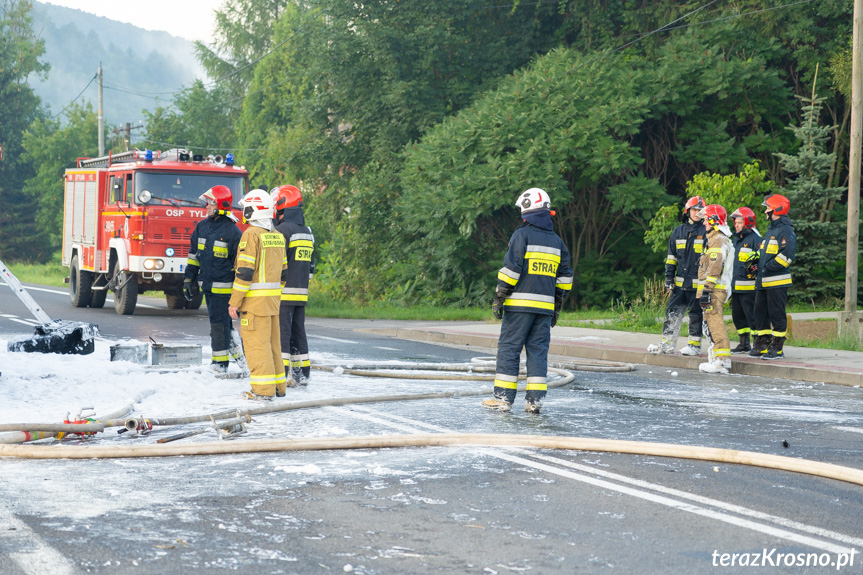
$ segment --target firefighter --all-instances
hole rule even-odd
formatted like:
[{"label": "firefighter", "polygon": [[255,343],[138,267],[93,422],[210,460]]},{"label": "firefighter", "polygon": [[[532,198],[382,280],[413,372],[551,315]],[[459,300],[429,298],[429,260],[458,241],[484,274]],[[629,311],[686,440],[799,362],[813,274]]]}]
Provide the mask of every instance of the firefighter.
[{"label": "firefighter", "polygon": [[787,318],[785,310],[787,302],[787,291],[792,282],[789,266],[794,262],[796,250],[796,236],[793,229],[793,224],[788,215],[790,210],[790,202],[787,197],[777,194],[767,195],[762,205],[766,207],[765,213],[768,217],[769,225],[760,245],[754,306],[756,337],[749,355],[767,360],[776,360],[784,357],[783,348],[787,332]]},{"label": "firefighter", "polygon": [[236,270],[229,307],[230,317],[240,320],[242,340],[251,374],[251,391],[244,394],[247,399],[258,400],[270,400],[274,396],[284,396],[286,391],[285,373],[282,366],[278,317],[280,296],[287,272],[284,235],[273,230],[273,209],[271,196],[265,190],[252,190],[241,201],[244,218],[250,225],[242,235],[236,262]]},{"label": "firefighter", "polygon": [[675,228],[669,239],[665,275],[665,289],[671,293],[667,306],[660,344],[651,344],[646,351],[655,354],[674,354],[684,314],[689,314],[688,343],[680,351],[681,355],[700,356],[702,332],[702,310],[696,297],[698,286],[698,263],[703,251],[706,230],[701,220],[700,212],[705,206],[704,200],[699,196],[693,196],[687,200],[682,215],[684,222]]},{"label": "firefighter", "polygon": [[509,412],[516,397],[521,351],[524,347],[527,358],[527,385],[525,411],[539,414],[547,389],[547,358],[550,341],[550,328],[556,325],[562,305],[572,286],[572,270],[570,264],[570,255],[564,243],[553,231],[549,194],[538,188],[532,188],[519,195],[515,205],[520,208],[523,222],[511,236],[503,267],[498,273],[498,283],[491,308],[495,317],[503,320],[499,336],[493,398],[483,400],[483,407]]},{"label": "firefighter", "polygon": [[755,287],[755,281],[757,270],[757,261],[761,237],[756,227],[755,214],[749,207],[740,207],[731,214],[734,225],[733,245],[735,253],[733,268],[731,306],[732,317],[739,341],[737,346],[731,350],[732,354],[749,352],[751,348],[750,341],[750,333],[755,324],[754,315]]},{"label": "firefighter", "polygon": [[281,356],[289,386],[308,385],[310,378],[310,365],[308,345],[304,322],[305,318],[305,310],[308,300],[308,286],[315,269],[314,252],[314,239],[311,228],[305,225],[302,196],[300,190],[292,185],[284,185],[271,190],[275,214],[274,222],[276,229],[284,235],[285,239],[288,264],[286,282],[281,294],[280,319]]},{"label": "firefighter", "polygon": [[222,184],[211,188],[199,197],[206,203],[207,218],[198,223],[193,231],[184,275],[183,294],[187,301],[193,300],[198,289],[203,290],[209,318],[212,353],[211,368],[218,373],[227,373],[230,353],[239,361],[242,352],[239,346],[232,346],[232,322],[228,310],[234,272],[234,263],[242,234],[236,224],[231,208],[233,198],[231,190]]},{"label": "firefighter", "polygon": [[706,249],[699,259],[698,273],[699,287],[696,293],[708,331],[712,353],[708,353],[709,361],[699,365],[699,370],[710,373],[728,373],[731,367],[729,340],[723,317],[723,308],[731,288],[733,267],[733,249],[729,240],[731,232],[727,225],[727,212],[721,205],[712,204],[705,207],[701,213],[701,219],[707,229],[706,238]]}]

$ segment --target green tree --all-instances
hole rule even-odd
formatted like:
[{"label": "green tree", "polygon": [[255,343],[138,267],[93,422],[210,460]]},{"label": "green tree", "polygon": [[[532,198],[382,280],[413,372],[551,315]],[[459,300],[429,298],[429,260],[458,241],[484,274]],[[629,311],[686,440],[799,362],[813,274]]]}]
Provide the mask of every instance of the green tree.
[{"label": "green tree", "polygon": [[783,170],[789,175],[786,185],[782,191],[791,201],[792,217],[797,238],[797,251],[792,271],[795,281],[793,294],[808,301],[818,299],[833,297],[841,299],[844,294],[846,224],[841,213],[835,215],[832,208],[842,196],[845,188],[826,185],[835,162],[834,154],[826,151],[827,143],[833,131],[833,126],[823,126],[819,120],[824,99],[816,96],[813,89],[813,98],[801,97],[803,116],[800,124],[788,128],[801,143],[796,154],[777,154]]},{"label": "green tree", "polygon": [[33,210],[29,209],[21,189],[24,182],[32,172],[32,168],[22,157],[22,134],[34,119],[40,117],[39,101],[27,83],[28,76],[33,73],[43,75],[49,67],[38,59],[44,53],[43,43],[34,33],[31,26],[32,2],[21,0],[0,0],[0,143],[3,149],[3,157],[0,161],[0,256],[27,259],[35,252],[45,251],[46,237],[36,229]]},{"label": "green tree", "polygon": [[182,147],[204,155],[231,152],[236,144],[234,121],[241,101],[229,99],[229,92],[227,88],[218,86],[209,89],[198,79],[193,85],[176,95],[172,107],[158,107],[154,112],[144,111],[147,134],[145,139],[151,147],[165,149],[175,147]]},{"label": "green tree", "polygon": [[31,252],[32,258],[43,262],[62,244],[63,224],[64,189],[63,176],[65,169],[75,167],[77,157],[87,156],[94,157],[98,152],[98,119],[90,104],[80,105],[71,105],[65,114],[67,120],[62,124],[59,119],[36,119],[23,136],[24,160],[35,167],[35,174],[24,183],[23,193],[28,199],[28,205],[36,207],[35,221],[43,236],[47,237],[46,251],[40,243],[36,252]]},{"label": "green tree", "polygon": [[[707,172],[697,174],[689,181],[685,197],[700,196],[709,204],[717,204],[723,206],[729,215],[739,207],[750,207],[756,214],[756,224],[762,230],[766,229],[768,222],[759,209],[764,196],[776,192],[775,183],[767,178],[767,172],[760,169],[758,163],[745,164],[741,173],[734,175],[724,175]],[[652,248],[654,252],[663,253],[667,250],[668,238],[675,227],[682,221],[682,206],[675,205],[661,207],[650,221],[649,228],[645,235],[645,240]],[[729,221],[729,227],[733,229],[733,225]]]}]

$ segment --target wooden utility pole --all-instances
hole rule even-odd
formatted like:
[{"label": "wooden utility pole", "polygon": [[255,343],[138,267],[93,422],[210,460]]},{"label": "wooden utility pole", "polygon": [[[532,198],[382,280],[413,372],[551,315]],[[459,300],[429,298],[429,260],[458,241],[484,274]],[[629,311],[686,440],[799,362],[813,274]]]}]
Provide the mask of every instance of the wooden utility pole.
[{"label": "wooden utility pole", "polygon": [[98,110],[98,156],[100,157],[104,156],[104,132],[103,109],[103,80],[101,62],[97,72],[97,92],[98,100],[97,104]]},{"label": "wooden utility pole", "polygon": [[863,110],[860,105],[863,100],[863,68],[861,68],[861,57],[863,57],[863,0],[854,0],[852,62],[852,84],[849,171],[849,181],[846,250],[845,312],[839,316],[839,333],[855,337],[859,341],[863,341],[863,315],[857,311],[858,284],[858,268],[860,211],[861,147],[861,135],[863,131]]}]

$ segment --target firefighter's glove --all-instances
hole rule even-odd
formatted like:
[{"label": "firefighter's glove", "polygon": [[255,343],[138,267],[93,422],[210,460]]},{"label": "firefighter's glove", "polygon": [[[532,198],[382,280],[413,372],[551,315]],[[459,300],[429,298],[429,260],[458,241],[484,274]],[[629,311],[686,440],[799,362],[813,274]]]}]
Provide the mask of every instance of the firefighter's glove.
[{"label": "firefighter's glove", "polygon": [[552,319],[551,323],[551,327],[556,326],[561,312],[565,297],[565,292],[560,290],[556,290],[555,297],[554,310]]},{"label": "firefighter's glove", "polygon": [[492,311],[495,318],[502,321],[504,310],[504,302],[505,298],[496,294],[493,300],[492,307]]},{"label": "firefighter's glove", "polygon": [[198,285],[189,278],[184,279],[183,289],[183,293],[184,297],[187,301],[192,301],[198,293]]},{"label": "firefighter's glove", "polygon": [[664,286],[665,290],[670,292],[674,290],[675,285],[673,280],[671,279],[666,279]]},{"label": "firefighter's glove", "polygon": [[711,305],[710,301],[710,297],[711,293],[706,291],[703,291],[699,299],[699,302],[702,309],[705,310],[709,309]]},{"label": "firefighter's glove", "polygon": [[758,260],[748,263],[745,270],[747,279],[752,279],[756,278],[758,270]]}]

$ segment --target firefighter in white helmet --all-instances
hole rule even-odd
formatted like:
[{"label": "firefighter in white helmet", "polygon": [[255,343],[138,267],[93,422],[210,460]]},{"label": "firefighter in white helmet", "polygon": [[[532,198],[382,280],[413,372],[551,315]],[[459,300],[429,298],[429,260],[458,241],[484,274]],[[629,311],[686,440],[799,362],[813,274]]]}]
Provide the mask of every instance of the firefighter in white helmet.
[{"label": "firefighter in white helmet", "polygon": [[287,268],[284,235],[272,229],[273,205],[270,194],[263,190],[252,190],[240,201],[244,218],[250,225],[241,237],[236,263],[236,271],[228,310],[233,319],[239,318],[244,349],[251,374],[251,391],[244,394],[247,399],[268,400],[275,396],[284,396],[286,391],[286,380],[281,358],[279,322],[279,311],[281,290],[285,283]]},{"label": "firefighter in white helmet", "polygon": [[697,296],[701,308],[711,344],[708,361],[699,365],[701,371],[709,373],[728,373],[731,367],[731,354],[728,335],[723,316],[723,307],[731,292],[734,250],[729,239],[731,232],[727,225],[727,212],[721,205],[709,204],[700,212],[701,219],[707,231],[706,238],[706,249],[699,258],[698,273],[699,286]]},{"label": "firefighter in white helmet", "polygon": [[553,230],[550,197],[543,189],[531,188],[519,195],[515,205],[521,210],[522,223],[511,236],[503,267],[498,271],[498,284],[494,296],[492,309],[496,318],[503,320],[498,341],[494,396],[483,401],[483,407],[509,412],[516,396],[521,350],[525,349],[527,359],[526,370],[527,381],[525,411],[539,414],[547,389],[547,358],[550,341],[550,329],[555,325],[564,301],[572,288],[572,272],[568,248]]}]

